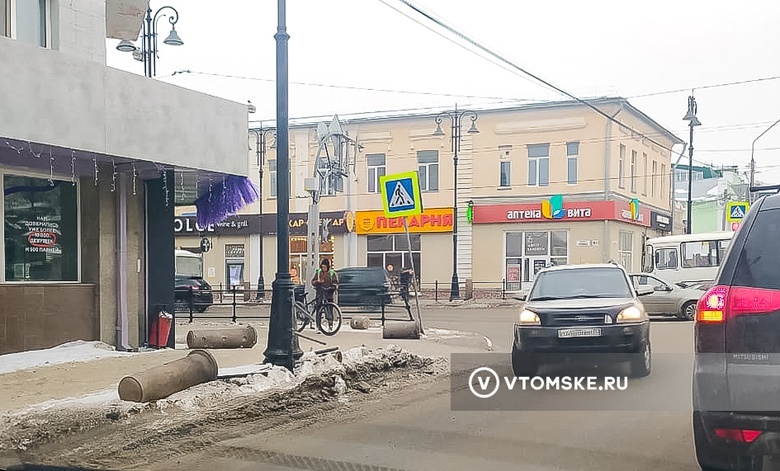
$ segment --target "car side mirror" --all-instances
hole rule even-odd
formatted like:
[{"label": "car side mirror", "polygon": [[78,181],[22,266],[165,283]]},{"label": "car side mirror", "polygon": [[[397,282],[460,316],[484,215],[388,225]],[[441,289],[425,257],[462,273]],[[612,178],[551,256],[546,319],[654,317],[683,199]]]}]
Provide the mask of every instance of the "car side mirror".
[{"label": "car side mirror", "polygon": [[645,296],[651,294],[655,292],[655,290],[653,287],[646,285],[642,285],[637,288],[637,292],[638,296]]}]

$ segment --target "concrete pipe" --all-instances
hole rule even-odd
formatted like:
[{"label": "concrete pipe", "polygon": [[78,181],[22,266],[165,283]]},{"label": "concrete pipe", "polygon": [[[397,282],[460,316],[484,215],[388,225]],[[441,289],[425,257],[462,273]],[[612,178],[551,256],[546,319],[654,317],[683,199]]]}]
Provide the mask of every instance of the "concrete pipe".
[{"label": "concrete pipe", "polygon": [[209,352],[202,350],[194,350],[185,357],[131,376],[126,376],[120,381],[118,389],[120,400],[143,403],[161,399],[196,385],[218,379],[218,365],[215,359]]},{"label": "concrete pipe", "polygon": [[383,339],[420,339],[420,325],[415,321],[390,321],[385,323],[383,330]]},{"label": "concrete pipe", "polygon": [[206,349],[252,348],[257,343],[257,332],[251,325],[232,328],[210,329],[190,330],[187,335],[187,342],[188,348],[193,349],[197,348]]},{"label": "concrete pipe", "polygon": [[370,326],[370,318],[367,316],[353,316],[350,321],[350,328],[358,330],[367,330]]}]

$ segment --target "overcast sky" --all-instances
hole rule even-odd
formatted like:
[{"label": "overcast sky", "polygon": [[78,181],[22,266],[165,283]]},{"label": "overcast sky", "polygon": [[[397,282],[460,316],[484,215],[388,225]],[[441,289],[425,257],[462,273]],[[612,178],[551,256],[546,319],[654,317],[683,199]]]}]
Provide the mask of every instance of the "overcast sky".
[{"label": "overcast sky", "polygon": [[[651,2],[556,0],[535,1],[481,0],[410,0],[522,67],[578,97],[622,96],[685,141],[689,140],[687,123],[683,121],[691,88],[695,89],[700,125],[694,133],[695,161],[720,165],[739,164],[747,171],[753,140],[780,117],[780,62],[777,51],[780,41],[780,2],[770,0],[734,2],[695,0],[658,0]],[[290,118],[441,106],[479,106],[516,100],[568,99],[533,80],[468,50],[477,50],[395,0],[287,0]],[[152,10],[171,4],[181,13],[176,28],[185,45],[177,47],[161,44],[170,29],[164,18],[161,22],[157,79],[239,102],[252,101],[259,110],[250,120],[275,119],[275,40],[277,12],[276,0],[171,0],[167,2],[151,1]],[[757,178],[768,183],[780,183],[780,124],[756,142]],[[108,65],[143,75],[143,65],[115,48],[117,40],[107,40]],[[743,81],[753,82],[723,86],[717,85]]]}]

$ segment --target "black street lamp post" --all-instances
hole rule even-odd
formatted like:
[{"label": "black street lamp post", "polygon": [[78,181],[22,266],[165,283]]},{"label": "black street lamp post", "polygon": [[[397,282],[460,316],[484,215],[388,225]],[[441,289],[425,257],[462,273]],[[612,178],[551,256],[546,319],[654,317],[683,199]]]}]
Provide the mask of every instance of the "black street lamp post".
[{"label": "black street lamp post", "polygon": [[176,9],[170,6],[162,6],[153,16],[151,7],[147,7],[147,12],[144,23],[142,21],[142,46],[140,51],[133,43],[127,40],[121,41],[117,46],[118,50],[124,52],[132,52],[135,59],[144,62],[144,72],[146,77],[151,78],[156,75],[156,59],[158,58],[157,29],[159,19],[166,15],[159,16],[163,10],[171,10],[173,13],[168,19],[171,26],[171,30],[168,36],[163,42],[168,45],[177,46],[184,45],[175,29],[175,25],[178,21],[179,15]]},{"label": "black street lamp post", "polygon": [[272,133],[275,137],[275,128],[261,128],[248,130],[256,136],[256,151],[257,163],[259,174],[259,186],[260,190],[259,209],[259,263],[258,298],[264,298],[265,292],[264,267],[264,242],[262,220],[263,222],[263,185],[264,167],[266,147],[266,136]]},{"label": "black street lamp post", "polygon": [[688,99],[688,110],[683,120],[688,121],[690,130],[689,143],[688,185],[687,206],[686,234],[692,234],[692,177],[693,157],[694,147],[693,143],[694,127],[702,125],[701,124],[696,115],[697,111],[697,106],[695,98],[691,95]]},{"label": "black street lamp post", "polygon": [[479,133],[475,123],[478,118],[477,112],[466,110],[458,110],[456,105],[455,110],[441,113],[435,119],[437,126],[434,136],[444,136],[445,134],[441,128],[441,124],[444,118],[449,118],[451,122],[451,145],[453,153],[454,176],[453,199],[453,271],[451,283],[450,301],[460,299],[459,288],[459,282],[457,270],[457,260],[458,250],[457,245],[458,223],[458,202],[457,198],[458,180],[458,156],[461,145],[462,130],[461,125],[463,118],[467,117],[471,119],[471,126],[466,133],[473,134]]},{"label": "black street lamp post", "polygon": [[292,372],[295,363],[303,354],[299,346],[297,335],[293,331],[294,286],[289,270],[289,227],[288,223],[290,191],[287,175],[290,171],[289,152],[288,79],[288,42],[289,36],[286,30],[286,0],[278,0],[278,25],[275,37],[276,42],[277,124],[277,173],[283,177],[277,179],[277,269],[276,278],[272,285],[272,300],[267,347],[264,353],[266,362],[279,366],[283,366]]}]

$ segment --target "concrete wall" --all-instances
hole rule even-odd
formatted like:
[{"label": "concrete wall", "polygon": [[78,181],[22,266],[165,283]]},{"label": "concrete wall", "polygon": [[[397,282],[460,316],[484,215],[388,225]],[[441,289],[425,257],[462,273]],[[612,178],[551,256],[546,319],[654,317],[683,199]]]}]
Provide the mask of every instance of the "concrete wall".
[{"label": "concrete wall", "polygon": [[5,111],[0,115],[0,137],[24,140],[127,158],[153,160],[162,164],[224,172],[244,176],[248,175],[247,146],[247,105],[217,98],[108,67],[72,54],[65,54],[0,37],[0,63],[15,66],[0,68],[0,93]]},{"label": "concrete wall", "polygon": [[105,65],[106,61],[106,20],[106,2],[102,0],[51,0],[51,48],[65,54],[93,62]]}]

